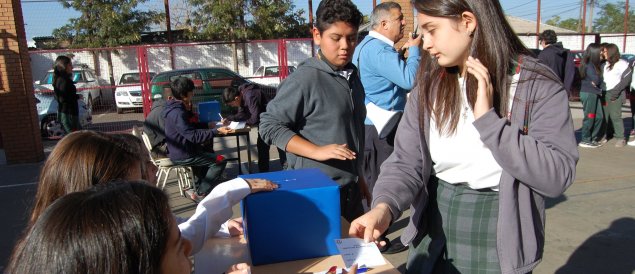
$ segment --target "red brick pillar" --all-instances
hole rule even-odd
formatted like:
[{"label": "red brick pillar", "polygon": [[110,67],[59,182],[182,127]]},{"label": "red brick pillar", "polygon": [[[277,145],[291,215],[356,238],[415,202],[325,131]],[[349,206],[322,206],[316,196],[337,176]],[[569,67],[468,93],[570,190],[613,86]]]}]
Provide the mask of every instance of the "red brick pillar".
[{"label": "red brick pillar", "polygon": [[7,161],[8,164],[40,162],[44,159],[39,122],[37,117],[35,99],[33,93],[32,76],[20,0],[0,0],[0,98],[0,133]]}]

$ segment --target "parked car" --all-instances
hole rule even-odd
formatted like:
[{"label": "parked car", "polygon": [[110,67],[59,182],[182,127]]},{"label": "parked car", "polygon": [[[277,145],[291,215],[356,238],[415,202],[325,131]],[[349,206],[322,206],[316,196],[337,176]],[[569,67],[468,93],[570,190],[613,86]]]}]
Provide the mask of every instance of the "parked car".
[{"label": "parked car", "polygon": [[[133,72],[131,73],[124,73],[121,77],[118,86],[115,90],[115,99],[117,111],[118,114],[122,114],[124,109],[137,108],[143,108],[143,103],[141,93],[141,87],[140,72]],[[148,75],[148,79],[152,79],[157,73],[149,72]]]},{"label": "parked car", "polygon": [[[110,84],[103,82],[97,77],[95,75],[94,71],[85,65],[79,64],[73,69],[73,74],[72,78],[78,90],[78,94],[81,94],[87,107],[92,110],[93,104],[102,97],[102,93],[101,86],[107,86]],[[34,85],[35,91],[53,91],[52,81],[53,83],[53,70],[49,70],[42,80],[35,81]]]},{"label": "parked car", "polygon": [[[274,65],[276,66],[260,66],[253,75],[248,79],[253,82],[274,87],[276,87],[280,84],[280,80],[279,76],[280,72],[280,66]],[[294,66],[288,66],[288,75],[295,71],[296,67]]]},{"label": "parked car", "polygon": [[[55,99],[53,91],[40,91],[34,93],[36,100],[36,107],[40,124],[41,134],[44,137],[59,137],[64,136],[65,132],[57,117],[58,103]],[[92,123],[92,111],[82,99],[78,100],[79,110],[79,117],[81,126],[86,127]]]},{"label": "parked car", "polygon": [[[175,70],[159,73],[152,80],[151,85],[151,97],[154,101],[156,95],[162,95],[164,89],[169,88],[170,82],[179,77],[186,77],[192,79],[195,85],[194,96],[193,101],[194,111],[197,112],[197,103],[211,101],[215,100],[221,102],[221,112],[224,114],[232,113],[234,110],[230,107],[222,103],[221,96],[224,89],[228,87],[237,87],[248,82],[253,83],[242,76],[228,69],[220,67],[210,67],[206,68],[196,68]],[[256,83],[255,83],[268,98],[275,96],[276,88]]]}]

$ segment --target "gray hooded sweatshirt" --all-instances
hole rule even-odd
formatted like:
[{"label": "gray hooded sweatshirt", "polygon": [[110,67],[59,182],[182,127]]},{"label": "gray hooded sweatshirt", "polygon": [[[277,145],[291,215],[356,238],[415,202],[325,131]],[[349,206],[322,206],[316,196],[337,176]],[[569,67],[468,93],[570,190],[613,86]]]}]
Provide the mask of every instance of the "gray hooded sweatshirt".
[{"label": "gray hooded sweatshirt", "polygon": [[318,146],[333,144],[347,144],[349,148],[357,154],[357,158],[353,160],[336,160],[318,161],[288,153],[288,169],[319,168],[341,186],[357,182],[361,169],[364,140],[364,121],[366,114],[366,109],[364,103],[365,94],[355,66],[349,63],[345,69],[353,70],[348,80],[336,72],[325,62],[316,58],[309,58],[299,65],[295,72],[283,81],[278,88],[276,96],[267,106],[266,112],[261,114],[259,132],[265,142],[275,145],[284,151],[289,141],[293,136],[298,135]]},{"label": "gray hooded sweatshirt", "polygon": [[[499,205],[497,231],[497,247],[502,273],[526,273],[534,269],[541,259],[544,245],[545,209],[544,197],[556,197],[562,194],[574,180],[577,161],[579,157],[566,92],[561,83],[549,69],[533,58],[525,57],[523,63],[510,119],[502,118],[492,109],[473,123],[485,145],[490,149],[496,161],[503,168],[499,188]],[[425,210],[428,200],[428,192],[426,188],[433,166],[428,145],[429,131],[429,117],[424,117],[424,129],[420,128],[418,101],[419,92],[423,92],[417,85],[411,95],[396,134],[394,152],[382,165],[382,171],[373,190],[373,207],[382,202],[388,204],[395,222],[410,205],[411,211],[410,221],[400,238],[406,244],[427,234]],[[528,112],[528,135],[522,133],[526,108]]]}]

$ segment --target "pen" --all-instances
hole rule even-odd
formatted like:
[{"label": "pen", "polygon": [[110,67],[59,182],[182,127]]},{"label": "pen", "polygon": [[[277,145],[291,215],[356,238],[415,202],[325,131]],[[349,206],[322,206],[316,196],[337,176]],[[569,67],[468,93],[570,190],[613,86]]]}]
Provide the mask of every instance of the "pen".
[{"label": "pen", "polygon": [[221,121],[224,119],[220,113],[218,114],[221,119]]},{"label": "pen", "polygon": [[370,270],[370,269],[366,267],[361,267],[363,268],[358,268],[356,273],[360,274],[361,273],[365,273]]}]

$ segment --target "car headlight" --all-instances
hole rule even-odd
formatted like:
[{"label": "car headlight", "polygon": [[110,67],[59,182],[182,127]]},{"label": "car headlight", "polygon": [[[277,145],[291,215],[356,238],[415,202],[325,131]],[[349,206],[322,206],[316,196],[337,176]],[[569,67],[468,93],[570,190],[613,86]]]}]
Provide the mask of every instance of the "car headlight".
[{"label": "car headlight", "polygon": [[118,91],[117,93],[116,91],[116,96],[129,96],[127,91]]}]

